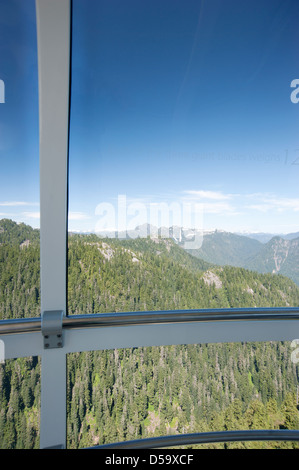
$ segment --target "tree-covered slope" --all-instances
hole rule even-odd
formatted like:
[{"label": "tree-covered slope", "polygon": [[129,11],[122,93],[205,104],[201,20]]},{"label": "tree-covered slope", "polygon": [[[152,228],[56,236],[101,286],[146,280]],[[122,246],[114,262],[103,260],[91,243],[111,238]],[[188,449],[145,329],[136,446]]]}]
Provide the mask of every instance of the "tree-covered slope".
[{"label": "tree-covered slope", "polygon": [[9,219],[0,219],[0,244],[8,243],[11,244],[17,244],[19,245],[24,244],[24,246],[28,245],[28,242],[33,243],[39,242],[39,229],[34,229],[28,225],[21,223],[19,224]]},{"label": "tree-covered slope", "polygon": [[210,263],[222,266],[227,265],[241,267],[263,273],[278,273],[288,277],[299,286],[299,238],[283,237],[276,236],[271,238],[267,243],[262,243],[252,238],[231,233],[217,232],[205,235],[203,239],[202,247],[196,250],[188,250],[189,253]]},{"label": "tree-covered slope", "polygon": [[264,273],[266,272],[279,273],[288,277],[294,281],[299,286],[299,238],[288,240],[286,240],[280,237],[273,237],[269,242],[264,245],[258,254],[248,259],[244,265],[246,268],[254,270]]},{"label": "tree-covered slope", "polygon": [[187,250],[190,254],[211,263],[219,265],[227,265],[243,267],[244,262],[250,257],[258,254],[263,245],[261,242],[251,238],[227,232],[220,231],[216,231],[209,234],[204,234],[203,239],[202,246],[195,250]]},{"label": "tree-covered slope", "polygon": [[[75,448],[110,442],[164,434],[232,429],[298,428],[299,418],[296,399],[299,373],[298,366],[291,361],[291,348],[289,343],[271,342],[270,343],[189,345],[87,352],[68,355],[67,397],[68,425],[68,447]],[[243,268],[214,266],[191,256],[170,240],[149,238],[132,240],[100,239],[94,235],[84,236],[69,236],[68,271],[68,296],[69,314],[108,312],[205,308],[299,306],[299,288],[289,279],[280,275],[260,274]],[[23,358],[0,365],[0,448],[39,447],[40,362],[38,358]],[[12,226],[13,235],[6,231],[6,242],[0,245],[0,318],[27,317],[39,315],[39,242],[23,244],[17,230],[23,226]],[[293,447],[293,443],[232,443],[221,447]]]},{"label": "tree-covered slope", "polygon": [[155,241],[148,239],[132,241],[109,240],[98,240],[88,237],[75,237],[69,241],[69,313],[88,313],[116,311],[159,310],[229,307],[262,307],[299,305],[299,288],[290,280],[281,276],[263,275],[242,268],[228,267],[214,267],[210,265],[207,270],[205,263],[199,263],[171,241],[165,240]]}]

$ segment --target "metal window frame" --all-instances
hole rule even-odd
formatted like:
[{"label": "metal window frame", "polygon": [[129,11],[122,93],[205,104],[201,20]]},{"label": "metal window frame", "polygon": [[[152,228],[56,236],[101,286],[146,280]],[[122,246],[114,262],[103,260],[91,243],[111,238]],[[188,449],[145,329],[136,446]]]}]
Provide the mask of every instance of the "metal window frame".
[{"label": "metal window frame", "polygon": [[[40,247],[41,277],[41,315],[43,319],[44,312],[66,311],[67,285],[66,281],[67,259],[67,227],[69,119],[70,69],[71,0],[36,0],[38,56],[40,155]],[[43,348],[41,352],[41,402],[40,447],[66,447],[66,356],[62,349],[49,349]]]},{"label": "metal window frame", "polygon": [[[298,309],[240,309],[156,312],[71,316],[64,315],[67,311],[67,235],[69,106],[71,45],[71,0],[36,0],[38,51],[40,141],[40,197],[41,303],[41,318],[0,321],[0,339],[5,345],[5,359],[30,356],[42,356],[40,444],[40,448],[66,448],[66,355],[73,352],[133,347],[188,344],[257,341],[291,341],[299,335]],[[63,334],[63,340],[59,347],[47,348],[44,341],[45,335],[54,333]]]}]

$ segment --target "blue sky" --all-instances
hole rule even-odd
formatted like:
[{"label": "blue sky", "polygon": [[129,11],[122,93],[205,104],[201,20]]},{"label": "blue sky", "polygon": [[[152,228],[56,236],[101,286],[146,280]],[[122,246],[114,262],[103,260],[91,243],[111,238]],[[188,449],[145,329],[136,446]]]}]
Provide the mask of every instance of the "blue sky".
[{"label": "blue sky", "polygon": [[[109,228],[120,226],[119,200],[126,201],[127,221],[156,222],[149,217],[150,209],[162,203],[179,205],[182,209],[200,207],[202,228],[235,231],[295,232],[299,230],[299,194],[298,187],[299,165],[299,105],[291,102],[291,81],[299,77],[298,26],[299,4],[297,0],[208,0],[155,0],[147,1],[127,0],[73,0],[73,36],[69,198],[69,230],[95,230],[103,220],[99,208],[111,208]],[[0,0],[0,78],[5,82],[6,102],[0,105],[0,214],[38,227],[38,117],[35,14],[33,1]]]},{"label": "blue sky", "polygon": [[23,220],[35,226],[38,222],[39,200],[39,173],[38,150],[38,107],[36,43],[35,8],[33,1],[0,0],[0,78],[5,84],[5,103],[0,103],[0,218],[7,217],[19,222]]}]

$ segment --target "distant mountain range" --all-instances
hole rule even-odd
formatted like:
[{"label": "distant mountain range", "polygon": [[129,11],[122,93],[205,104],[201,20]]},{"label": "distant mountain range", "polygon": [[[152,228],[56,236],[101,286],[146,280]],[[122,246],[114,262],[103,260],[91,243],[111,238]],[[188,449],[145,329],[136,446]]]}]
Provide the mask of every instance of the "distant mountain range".
[{"label": "distant mountain range", "polygon": [[248,232],[248,233],[241,232],[237,232],[236,234],[247,237],[252,238],[259,241],[263,243],[267,243],[269,241],[274,237],[278,236],[279,237],[287,240],[291,240],[299,237],[299,232],[292,233],[288,234],[275,234],[259,232],[255,233]]},{"label": "distant mountain range", "polygon": [[[202,234],[201,245],[199,248],[185,250],[190,254],[209,263],[222,266],[227,265],[244,268],[256,271],[260,273],[272,273],[285,275],[299,285],[299,232],[287,234],[253,233],[232,233],[218,230],[198,232]],[[189,229],[185,229],[180,227],[158,228],[148,224],[144,224],[130,231],[116,232],[106,232],[99,235],[120,238],[143,238],[149,236],[154,237],[171,238],[179,245],[185,248],[186,242],[191,240],[196,231]]]},{"label": "distant mountain range", "polygon": [[[299,286],[299,232],[287,234],[251,233],[244,234],[227,232],[219,230],[198,232],[202,235],[200,248],[186,250],[189,254],[209,264],[221,266],[228,265],[248,269],[262,274],[267,273],[281,274],[288,277]],[[158,228],[148,224],[144,224],[126,232],[103,232],[97,235],[101,237],[124,239],[133,239],[150,237],[154,239],[159,237],[173,239],[181,247],[186,248],[186,241],[190,241],[194,235],[195,231],[190,229],[184,229],[180,227]],[[8,241],[7,237],[14,238],[21,244],[27,243],[28,239],[37,241],[39,237],[39,231],[24,224],[19,224],[7,219],[1,219],[0,224],[0,244]]]},{"label": "distant mountain range", "polygon": [[285,236],[274,236],[268,241],[264,243],[248,236],[243,236],[226,232],[215,232],[213,233],[204,235],[201,248],[194,250],[187,250],[190,254],[211,263],[219,265],[229,265],[237,267],[241,267],[262,273],[270,273],[281,274],[290,278],[299,286],[299,237],[293,238],[296,234],[292,234]]},{"label": "distant mountain range", "polygon": [[149,236],[159,236],[172,238],[180,242],[191,238],[195,233],[200,233],[204,236],[210,235],[217,233],[239,235],[239,236],[256,240],[262,243],[266,243],[277,236],[287,240],[291,240],[299,237],[299,232],[285,234],[277,233],[255,232],[226,232],[226,231],[217,229],[213,230],[197,230],[185,228],[177,226],[165,227],[157,227],[153,225],[145,223],[132,230],[120,231],[114,231],[110,230],[99,232],[98,235],[102,237],[125,239],[131,238],[143,238]]},{"label": "distant mountain range", "polygon": [[188,250],[189,253],[208,262],[223,266],[224,265],[228,265],[240,267],[245,265],[249,257],[250,259],[258,254],[264,245],[257,240],[247,237],[227,232],[215,231],[216,232],[204,234],[202,245],[199,249],[193,250]]},{"label": "distant mountain range", "polygon": [[293,280],[299,286],[299,237],[297,238],[288,240],[278,236],[273,238],[263,246],[260,251],[251,257],[244,263],[243,267],[251,270],[255,270],[261,273],[265,273],[269,272],[274,273],[278,273],[286,276]]}]

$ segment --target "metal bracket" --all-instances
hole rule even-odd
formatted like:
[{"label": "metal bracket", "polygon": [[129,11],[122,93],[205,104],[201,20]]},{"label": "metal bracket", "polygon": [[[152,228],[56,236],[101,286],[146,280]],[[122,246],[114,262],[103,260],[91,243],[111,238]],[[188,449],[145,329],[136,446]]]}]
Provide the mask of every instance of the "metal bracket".
[{"label": "metal bracket", "polygon": [[63,322],[64,312],[59,310],[57,311],[44,311],[42,315],[41,326],[42,333],[44,340],[44,349],[63,348]]}]

